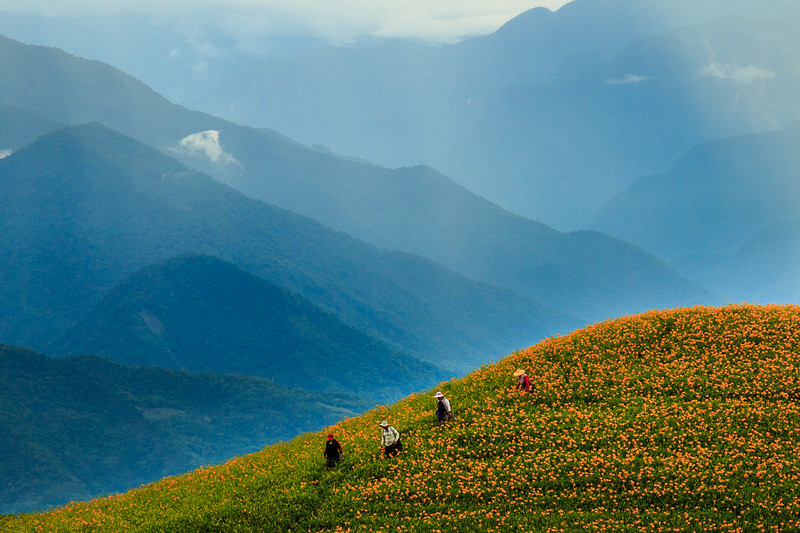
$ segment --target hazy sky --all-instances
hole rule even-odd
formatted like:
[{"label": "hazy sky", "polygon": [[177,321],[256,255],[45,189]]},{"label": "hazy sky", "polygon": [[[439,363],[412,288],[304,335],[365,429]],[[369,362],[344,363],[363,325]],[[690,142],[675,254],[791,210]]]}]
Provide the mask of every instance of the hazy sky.
[{"label": "hazy sky", "polygon": [[0,10],[16,14],[38,13],[53,16],[66,16],[76,14],[108,14],[122,11],[153,16],[161,25],[180,26],[185,33],[202,32],[214,27],[241,41],[263,38],[267,34],[298,34],[324,37],[342,43],[356,36],[370,35],[398,37],[412,37],[441,42],[452,42],[466,36],[490,33],[515,16],[529,9],[542,6],[555,11],[570,0],[68,0],[0,0]]}]

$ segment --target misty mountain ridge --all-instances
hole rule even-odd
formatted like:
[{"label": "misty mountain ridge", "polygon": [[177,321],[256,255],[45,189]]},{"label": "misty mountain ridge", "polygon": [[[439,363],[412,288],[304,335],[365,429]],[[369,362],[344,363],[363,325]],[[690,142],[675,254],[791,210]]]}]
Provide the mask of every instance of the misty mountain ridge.
[{"label": "misty mountain ridge", "polygon": [[[66,16],[15,15],[0,10],[0,33],[21,42],[59,48],[72,54],[104,62],[132,75],[174,102],[187,105],[206,87],[244,69],[248,64],[265,56],[295,56],[310,48],[326,45],[326,40],[319,37],[295,35],[263,36],[261,49],[238,46],[234,39],[213,28],[206,28],[202,40],[196,35],[188,35],[153,18],[142,14],[121,13],[73,14]],[[382,39],[363,37],[350,41],[349,46],[364,46]]]},{"label": "misty mountain ridge", "polygon": [[180,369],[195,372],[231,373],[266,378],[280,385],[308,390],[344,393],[373,401],[386,401],[402,396],[412,385],[429,386],[445,378],[444,372],[410,357],[347,326],[302,298],[211,256],[188,255],[154,264],[134,273],[108,292],[82,322],[49,347],[47,352],[53,355],[91,354],[109,357],[124,364]]},{"label": "misty mountain ridge", "polygon": [[[800,260],[800,219],[796,219],[772,223],[747,241],[728,263],[721,262],[712,273],[721,277],[731,287],[747,287],[752,291],[752,285],[758,291],[753,300],[758,301],[800,301],[800,274],[795,267]],[[751,281],[758,280],[758,284]]]},{"label": "misty mountain ridge", "polygon": [[[796,67],[800,45],[793,24],[728,18],[717,22],[674,31],[662,37],[638,40],[608,58],[603,56],[581,71],[545,82],[517,83],[511,86],[476,120],[476,124],[462,139],[456,138],[452,161],[433,163],[476,192],[515,212],[533,216],[558,227],[587,227],[595,213],[639,176],[662,171],[695,144],[731,135],[758,132],[785,126],[800,117],[800,102],[793,88],[797,86]],[[501,176],[500,183],[490,185],[480,177],[491,173]],[[736,36],[734,44],[720,28]],[[470,147],[482,146],[485,151]]]},{"label": "misty mountain ridge", "polygon": [[[304,143],[329,146],[336,153],[355,155],[394,166],[428,163],[480,195],[517,213],[564,228],[586,228],[605,202],[640,176],[662,172],[691,146],[710,139],[780,127],[797,118],[796,75],[797,38],[793,22],[800,14],[792,2],[771,2],[758,6],[745,2],[574,0],[555,12],[542,8],[523,13],[491,35],[437,47],[409,42],[390,42],[362,48],[328,48],[253,64],[247,73],[270,69],[262,76],[237,83],[233,77],[218,94],[210,94],[202,108],[245,124],[270,127]],[[103,117],[73,117],[74,121],[100,120],[116,129],[164,149],[163,141]],[[256,87],[237,116],[236,87]],[[172,134],[171,143],[209,126]],[[566,192],[572,199],[567,205],[560,201]],[[401,158],[380,157],[387,150]],[[265,100],[275,93],[274,106]]]},{"label": "misty mountain ridge", "polygon": [[796,221],[800,190],[796,177],[800,174],[800,160],[796,148],[800,143],[800,121],[789,127],[766,133],[739,136],[706,143],[691,150],[664,174],[639,178],[625,193],[617,196],[598,216],[594,224],[597,229],[619,236],[665,258],[685,274],[733,298],[754,301],[790,302],[800,298],[800,286],[795,279],[793,263],[789,257],[800,241],[790,240],[796,233],[783,230]]},{"label": "misty mountain ridge", "polygon": [[[477,197],[425,167],[393,170],[312,150],[273,131],[251,129],[171,104],[147,87],[112,68],[63,54],[37,48],[8,42],[5,67],[30,74],[6,80],[13,104],[34,108],[72,122],[96,120],[174,156],[246,194],[295,211],[382,247],[424,253],[455,249],[451,242],[466,243],[455,247],[458,255],[438,253],[430,258],[477,279],[521,293],[543,303],[562,312],[590,321],[652,308],[675,305],[684,295],[693,303],[711,302],[709,295],[640,250],[629,249],[600,235],[585,235],[577,239],[536,224],[519,223],[518,218]],[[516,264],[501,259],[513,247],[504,244],[508,235],[519,235],[525,245]],[[412,213],[402,212],[404,197],[419,199],[418,189],[438,191],[435,199],[416,202]],[[506,272],[509,266],[519,269],[545,262],[532,274]],[[549,234],[545,257],[534,250],[543,244],[540,234]],[[415,223],[414,219],[435,221],[436,231]],[[38,67],[57,74],[49,77],[35,76]],[[449,222],[443,213],[461,215],[460,222]],[[612,264],[605,260],[616,251],[623,252]],[[108,111],[118,86],[120,101]],[[572,242],[586,244],[577,256]],[[72,62],[81,76],[70,75]],[[471,212],[459,212],[463,205],[471,207]],[[86,97],[102,90],[97,99]],[[408,243],[423,243],[409,250]],[[483,234],[490,226],[496,234]],[[482,242],[479,251],[472,244]],[[624,282],[620,288],[620,268]],[[613,263],[616,273],[608,272]]]},{"label": "misty mountain ridge", "polygon": [[[427,166],[391,169],[331,158],[324,154],[304,154],[303,147],[286,147],[295,154],[270,151],[246,152],[236,138],[220,134],[217,144],[183,158],[186,162],[215,176],[253,197],[283,206],[385,249],[405,250],[434,260],[473,279],[507,289],[573,315],[590,320],[658,307],[668,307],[691,301],[696,303],[713,301],[708,292],[682,277],[650,254],[598,232],[559,232],[545,225],[510,213],[474,194]],[[223,164],[208,157],[223,151],[239,164]],[[269,181],[251,172],[250,168],[271,168],[274,174]]]},{"label": "misty mountain ridge", "polygon": [[177,160],[94,122],[51,133],[0,161],[0,185],[12,207],[0,213],[7,231],[0,235],[0,248],[7,250],[0,303],[11,320],[3,324],[3,334],[17,344],[42,345],[56,339],[86,316],[108,290],[135,271],[153,263],[187,253],[211,254],[302,296],[352,326],[393,346],[447,368],[466,368],[480,364],[487,355],[572,323],[571,319],[507,291],[477,283],[422,258],[398,252],[384,252],[309,219],[247,197],[183,165]]},{"label": "misty mountain ridge", "polygon": [[424,163],[433,166],[476,193],[516,213],[562,228],[586,228],[597,210],[640,175],[661,172],[691,146],[712,139],[785,126],[800,116],[800,100],[796,94],[799,41],[794,29],[800,20],[798,8],[787,1],[755,6],[746,2],[685,2],[576,0],[556,11],[536,9],[518,16],[492,35],[432,49],[410,43],[356,50],[330,48],[310,51],[298,58],[266,59],[210,91],[198,107],[245,124],[270,127],[304,143],[325,145],[338,153],[358,156],[390,166]]},{"label": "misty mountain ridge", "polygon": [[[795,218],[800,186],[795,178],[800,170],[800,158],[794,149],[800,142],[800,120],[789,127],[767,133],[738,136],[706,143],[695,147],[675,162],[665,174],[643,177],[635,181],[627,192],[619,195],[596,217],[595,227],[655,252],[669,261],[679,260],[682,254],[711,253],[732,253],[739,249],[747,239],[770,223]],[[691,229],[693,238],[687,241],[680,234]]]}]

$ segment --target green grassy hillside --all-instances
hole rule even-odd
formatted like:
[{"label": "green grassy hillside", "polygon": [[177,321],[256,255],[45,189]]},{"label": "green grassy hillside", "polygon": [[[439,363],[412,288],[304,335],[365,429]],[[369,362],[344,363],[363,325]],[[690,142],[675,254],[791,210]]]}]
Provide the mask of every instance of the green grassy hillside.
[{"label": "green grassy hillside", "polygon": [[[514,353],[463,378],[441,384],[458,416],[441,427],[434,422],[432,390],[326,428],[225,463],[145,486],[122,495],[76,504],[45,514],[5,518],[0,528],[9,531],[179,531],[191,532],[316,531],[783,531],[800,529],[800,491],[797,450],[800,443],[800,306],[749,306],[701,307],[652,312],[601,323]],[[406,450],[388,461],[379,457],[377,422],[386,418],[402,432]],[[322,448],[326,432],[334,431],[346,450],[344,462],[330,472],[323,467]],[[526,368],[536,390],[522,397],[514,392],[511,374],[518,367]]]}]

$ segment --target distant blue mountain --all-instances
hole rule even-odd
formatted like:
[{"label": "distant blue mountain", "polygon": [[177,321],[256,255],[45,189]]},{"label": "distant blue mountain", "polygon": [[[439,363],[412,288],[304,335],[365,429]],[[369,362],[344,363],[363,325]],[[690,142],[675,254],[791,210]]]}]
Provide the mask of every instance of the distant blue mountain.
[{"label": "distant blue mountain", "polygon": [[[196,97],[208,84],[218,82],[238,72],[260,56],[241,49],[231,38],[209,27],[201,39],[197,34],[193,38],[172,28],[160,24],[148,15],[125,13],[111,15],[101,12],[63,16],[39,15],[14,15],[0,10],[0,34],[21,42],[58,48],[78,56],[107,63],[140,79],[174,102],[183,102]],[[282,54],[295,53],[315,44],[321,44],[320,39],[287,38],[269,42],[269,52]]]},{"label": "distant blue mountain", "polygon": [[680,262],[682,257],[700,254],[730,254],[736,252],[747,240],[773,222],[795,219],[800,198],[800,182],[796,179],[800,171],[800,121],[791,126],[774,132],[738,136],[701,144],[688,151],[663,174],[641,177],[624,193],[617,196],[598,216],[594,226],[658,254],[671,262]]},{"label": "distant blue mountain", "polygon": [[382,251],[310,219],[248,197],[185,166],[172,157],[94,122],[49,133],[0,161],[0,186],[7,208],[0,210],[0,248],[5,259],[0,265],[0,311],[5,318],[0,325],[0,335],[10,343],[42,349],[79,323],[109,290],[136,271],[154,263],[189,253],[214,255],[291,292],[297,293],[347,324],[398,349],[455,372],[481,365],[487,358],[575,324],[574,320],[514,293],[470,280],[429,260],[406,253]]},{"label": "distant blue mountain", "polygon": [[324,145],[338,153],[357,156],[390,166],[424,163],[435,167],[470,190],[511,211],[562,229],[583,229],[614,194],[622,191],[638,176],[664,171],[671,162],[692,146],[711,139],[783,127],[800,117],[797,64],[800,59],[800,43],[796,29],[800,21],[798,3],[784,0],[758,4],[743,1],[575,0],[554,13],[542,8],[521,14],[492,35],[438,48],[415,43],[389,43],[362,50],[330,48],[312,50],[298,58],[267,59],[211,89],[197,106],[244,124],[274,128],[303,143]]},{"label": "distant blue mountain", "polygon": [[729,287],[731,293],[743,300],[770,303],[795,303],[800,301],[800,272],[796,267],[800,262],[800,219],[796,218],[790,220],[771,223],[762,230],[754,235],[732,256],[726,256],[702,272],[709,279],[717,279],[716,285]]},{"label": "distant blue mountain", "polygon": [[800,121],[786,128],[767,133],[738,136],[698,145],[676,161],[667,173],[639,178],[625,193],[616,196],[597,216],[595,227],[634,243],[664,258],[687,275],[737,300],[796,301],[800,296],[800,286],[796,280],[794,254],[800,242],[797,232],[791,229],[796,222],[800,203],[800,151]]},{"label": "distant blue mountain", "polygon": [[0,105],[0,122],[3,126],[0,130],[0,153],[8,155],[15,150],[31,142],[38,137],[52,130],[62,128],[68,124],[50,119],[36,112],[29,108],[11,105]]},{"label": "distant blue mountain", "polygon": [[[426,166],[393,170],[360,161],[337,157],[323,150],[312,150],[273,131],[252,129],[171,104],[143,84],[101,63],[84,61],[61,52],[0,39],[4,54],[0,56],[0,67],[20,73],[17,77],[0,80],[0,102],[27,107],[58,120],[73,123],[96,120],[171,155],[246,194],[305,215],[385,249],[410,251],[427,257],[477,281],[506,289],[561,313],[541,309],[535,314],[556,317],[543,322],[544,328],[559,331],[577,320],[565,321],[563,314],[580,317],[580,321],[591,321],[653,308],[710,301],[708,292],[683,277],[646,252],[596,232],[568,234],[512,214],[479,197]],[[519,337],[514,335],[503,346],[512,347]],[[342,306],[335,313],[351,313]]]}]

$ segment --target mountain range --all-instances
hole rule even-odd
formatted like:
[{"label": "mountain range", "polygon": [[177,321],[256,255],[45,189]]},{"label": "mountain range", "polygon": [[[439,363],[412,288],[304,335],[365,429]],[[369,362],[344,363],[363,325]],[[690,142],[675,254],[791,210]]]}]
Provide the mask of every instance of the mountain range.
[{"label": "mountain range", "polygon": [[380,250],[312,220],[246,196],[187,167],[171,157],[95,122],[52,132],[0,161],[0,184],[9,207],[0,214],[0,221],[6,230],[0,237],[0,249],[7,250],[2,272],[3,334],[10,342],[39,349],[57,339],[86,316],[108,291],[136,270],[185,253],[201,253],[219,257],[299,295],[385,343],[453,370],[478,366],[491,354],[569,324],[567,318],[507,291],[477,283],[416,255]]},{"label": "mountain range", "polygon": [[788,127],[765,133],[744,135],[707,142],[692,149],[674,163],[666,173],[643,177],[635,181],[627,191],[619,195],[596,217],[593,226],[654,252],[688,276],[736,300],[772,302],[791,302],[800,298],[800,287],[795,279],[792,252],[800,242],[795,232],[786,230],[789,225],[797,223],[800,191],[796,177],[800,174],[800,160],[796,148],[800,143],[800,121]]},{"label": "mountain range", "polygon": [[770,130],[800,119],[797,70],[800,47],[795,29],[800,20],[796,2],[778,0],[757,5],[744,1],[574,0],[555,12],[540,8],[521,14],[490,35],[438,47],[416,42],[393,42],[363,49],[333,48],[313,49],[298,57],[264,59],[214,87],[195,106],[240,123],[276,129],[303,143],[324,145],[335,151],[393,166],[427,163],[472,191],[513,212],[561,229],[583,229],[606,203],[639,176],[661,172],[694,145],[717,138]]},{"label": "mountain range", "polygon": [[[507,288],[570,315],[589,321],[654,307],[668,307],[686,299],[698,303],[711,296],[643,251],[597,233],[565,234],[505,212],[425,167],[393,170],[312,150],[273,132],[244,127],[171,104],[144,86],[112,68],[49,50],[5,40],[7,69],[31,73],[30,77],[20,76],[4,80],[9,87],[0,92],[6,105],[25,106],[47,116],[72,123],[97,120],[107,126],[157,148],[247,194],[307,215],[379,246],[433,255],[433,259],[487,283]],[[517,236],[524,248],[505,244],[508,236]],[[444,214],[458,214],[471,224],[448,220]],[[509,266],[527,271],[509,274]],[[50,72],[44,80],[34,72]],[[404,197],[421,200],[402,204]],[[505,257],[511,249],[516,257]]]},{"label": "mountain range", "polygon": [[266,47],[265,51],[240,46],[232,39],[211,28],[206,28],[202,37],[197,34],[187,34],[185,26],[177,28],[165,26],[162,20],[145,15],[128,12],[114,14],[104,10],[93,10],[89,12],[62,14],[50,12],[46,16],[5,12],[0,7],[0,34],[19,41],[62,49],[79,56],[98,60],[111,65],[135,77],[172,101],[185,104],[194,99],[210,84],[219,82],[245,68],[250,63],[261,58],[265,54],[291,56],[313,47],[324,45],[325,41],[319,37],[289,35],[264,37],[262,44]]},{"label": "mountain range", "polygon": [[[431,259],[473,279],[510,290],[561,311],[590,321],[655,307],[666,307],[689,301],[710,301],[713,297],[700,286],[683,277],[654,256],[617,239],[595,231],[560,232],[548,226],[508,212],[469,191],[430,167],[422,166],[388,169],[322,154],[303,157],[298,149],[280,165],[273,151],[256,153],[254,159],[248,159],[235,140],[220,134],[220,140],[241,165],[218,163],[197,154],[183,160],[252,196],[288,208],[385,249],[408,251]],[[267,181],[250,170],[265,167],[274,170],[273,179]]]},{"label": "mountain range", "polygon": [[[589,322],[652,309],[736,300],[785,301],[800,296],[800,281],[792,267],[800,257],[800,224],[796,212],[797,78],[797,5],[640,0],[574,0],[556,13],[538,8],[515,18],[493,35],[439,47],[394,40],[360,48],[326,48],[255,64],[195,102],[211,114],[176,105],[137,79],[107,64],[0,36],[0,195],[0,338],[8,364],[1,377],[35,404],[52,377],[66,371],[70,383],[45,399],[54,412],[76,400],[63,422],[39,421],[16,393],[4,401],[0,429],[36,427],[14,433],[13,449],[33,448],[13,465],[38,473],[29,485],[11,490],[23,510],[122,488],[262,444],[426,387],[491,362],[504,354]],[[240,428],[195,422],[219,416],[196,394],[185,393],[184,403],[143,401],[149,379],[180,391],[221,388],[246,399],[232,401]],[[153,426],[143,436],[166,432],[164,455],[154,456],[115,425],[98,400],[112,395],[137,428],[143,419],[180,422],[181,427]],[[261,431],[258,420],[268,415],[251,407],[256,396],[280,399],[289,417],[303,409],[303,424],[278,423],[273,431]],[[81,458],[70,462],[53,449],[79,457],[69,439],[89,435]],[[29,363],[42,372],[14,373]],[[236,107],[250,97],[248,116]],[[124,375],[129,389],[108,377]],[[58,470],[58,480],[39,473]]]}]

